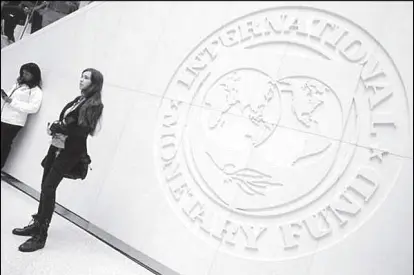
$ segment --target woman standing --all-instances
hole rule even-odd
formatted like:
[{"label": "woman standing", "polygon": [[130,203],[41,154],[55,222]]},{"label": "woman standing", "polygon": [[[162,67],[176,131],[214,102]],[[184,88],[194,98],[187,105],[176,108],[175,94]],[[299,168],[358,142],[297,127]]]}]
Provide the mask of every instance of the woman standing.
[{"label": "woman standing", "polygon": [[101,94],[103,83],[103,75],[98,71],[89,67],[83,71],[81,77],[79,86],[82,94],[66,105],[63,109],[60,114],[59,120],[53,123],[49,129],[52,136],[52,143],[45,158],[42,162],[44,169],[41,187],[41,194],[37,213],[33,216],[33,223],[23,228],[17,228],[13,230],[12,234],[23,236],[33,236],[19,247],[19,251],[28,252],[35,251],[44,247],[47,237],[48,228],[54,211],[56,194],[56,189],[66,174],[70,172],[87,154],[87,137],[94,134],[96,128],[102,114],[103,106],[101,98]]},{"label": "woman standing", "polygon": [[34,63],[28,63],[21,66],[19,76],[16,83],[9,92],[6,93],[2,88],[1,93],[1,162],[1,169],[3,169],[9,154],[14,139],[18,133],[25,125],[27,120],[28,114],[32,114],[37,113],[41,105],[43,93],[40,87],[41,83],[41,72],[38,66]]}]

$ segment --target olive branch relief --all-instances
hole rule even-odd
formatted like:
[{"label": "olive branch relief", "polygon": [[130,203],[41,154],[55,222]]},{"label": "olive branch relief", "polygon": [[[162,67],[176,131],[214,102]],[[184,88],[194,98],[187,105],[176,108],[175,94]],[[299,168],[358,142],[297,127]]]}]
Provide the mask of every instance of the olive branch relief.
[{"label": "olive branch relief", "polygon": [[223,184],[237,184],[243,192],[249,195],[254,196],[258,195],[265,196],[265,192],[270,188],[276,186],[281,186],[284,184],[280,183],[271,182],[272,177],[261,172],[250,168],[246,168],[238,169],[232,164],[226,164],[222,167],[219,166],[208,152],[206,153],[217,168],[224,173],[225,177]]}]

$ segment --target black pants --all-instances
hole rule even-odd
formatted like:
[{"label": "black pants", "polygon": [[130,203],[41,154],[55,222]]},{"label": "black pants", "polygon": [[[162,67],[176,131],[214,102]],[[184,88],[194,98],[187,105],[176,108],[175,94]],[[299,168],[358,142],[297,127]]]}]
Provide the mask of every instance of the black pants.
[{"label": "black pants", "polygon": [[56,190],[63,178],[63,173],[52,166],[56,159],[57,158],[53,156],[57,150],[52,148],[48,151],[48,159],[44,164],[44,168],[41,187],[41,193],[39,202],[37,215],[40,221],[48,220],[50,222],[54,211],[56,198]]},{"label": "black pants", "polygon": [[17,135],[19,131],[24,127],[21,126],[13,125],[1,122],[1,168],[2,170],[6,162],[11,149],[12,144],[14,139]]}]

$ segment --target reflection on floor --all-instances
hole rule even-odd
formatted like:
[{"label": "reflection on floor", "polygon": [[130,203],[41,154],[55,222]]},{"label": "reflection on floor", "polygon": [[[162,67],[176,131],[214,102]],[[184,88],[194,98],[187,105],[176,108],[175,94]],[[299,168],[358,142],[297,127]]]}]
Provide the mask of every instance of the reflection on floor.
[{"label": "reflection on floor", "polygon": [[31,216],[37,208],[37,201],[5,182],[1,181],[1,275],[106,275],[133,275],[152,275],[152,273],[87,233],[55,213],[49,231],[49,236],[45,248],[35,252],[29,253],[22,253],[18,251],[17,247],[28,238],[10,234],[13,228],[26,225],[30,222]]}]

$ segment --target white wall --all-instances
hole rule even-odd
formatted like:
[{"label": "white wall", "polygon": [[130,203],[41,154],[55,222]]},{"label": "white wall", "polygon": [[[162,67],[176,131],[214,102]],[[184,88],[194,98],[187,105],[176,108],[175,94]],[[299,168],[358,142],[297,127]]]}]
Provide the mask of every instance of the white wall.
[{"label": "white wall", "polygon": [[[411,274],[413,270],[412,257],[412,185],[413,181],[412,158],[412,66],[412,3],[360,2],[95,2],[1,51],[1,81],[3,89],[12,86],[21,63],[38,62],[43,72],[44,101],[40,112],[31,118],[17,140],[4,170],[39,191],[42,172],[40,163],[50,145],[45,129],[47,122],[55,120],[64,104],[79,94],[77,87],[80,74],[84,68],[95,67],[105,75],[103,99],[105,105],[102,128],[97,136],[88,140],[93,169],[85,181],[64,180],[58,190],[58,202],[120,239],[181,274],[299,275],[304,274],[366,275]],[[332,189],[321,184],[326,193],[302,183],[318,177],[318,170],[329,158],[308,158],[309,164],[282,179],[292,180],[280,193],[274,192],[268,203],[285,199],[288,213],[302,202],[291,200],[297,192],[315,191],[321,198],[286,215],[264,210],[260,218],[218,204],[214,191],[223,197],[235,196],[234,205],[260,206],[265,200],[253,199],[236,188],[221,187],[218,183],[221,179],[205,158],[199,156],[198,170],[184,156],[193,142],[201,148],[209,137],[196,127],[204,123],[200,114],[210,114],[201,97],[215,80],[232,68],[240,68],[247,64],[256,69],[269,70],[271,79],[299,75],[324,79],[335,93],[352,100],[347,93],[356,87],[355,105],[350,133],[341,138],[335,130],[340,120],[340,113],[327,107],[320,126],[326,131],[304,133],[285,104],[290,104],[290,92],[280,92],[280,102],[272,107],[284,109],[282,114],[290,114],[290,120],[283,116],[274,134],[281,137],[274,145],[261,150],[259,156],[272,160],[282,160],[297,147],[296,140],[311,138],[317,134],[342,150],[336,155],[337,165],[332,170],[339,179]],[[245,19],[270,17],[280,14],[277,7],[296,6],[285,10],[287,14],[301,18],[326,18],[355,35],[379,62],[387,77],[379,80],[391,87],[392,95],[370,110],[369,99],[375,94],[359,76],[363,65],[345,60],[339,52],[325,47],[323,43],[302,41],[303,36],[258,36],[257,41],[274,43],[261,47],[245,49],[254,39],[233,47],[220,48],[217,59],[200,72],[193,89],[186,89],[175,82],[187,76],[183,68],[200,48],[228,28],[230,23],[239,24]],[[184,212],[187,194],[179,201],[169,191],[179,187],[177,180],[166,182],[162,166],[168,164],[161,159],[170,151],[164,151],[161,137],[166,128],[162,126],[168,113],[178,120],[177,126],[187,129],[173,143],[177,150],[177,162],[193,195],[207,209],[234,223],[268,228],[257,240],[258,250],[245,249],[246,235],[237,227],[233,246],[230,235],[225,236],[223,242],[201,230],[199,221],[191,221]],[[331,233],[317,238],[309,234],[302,221],[331,203],[354,183],[361,168],[367,166],[381,176],[373,182],[379,186],[370,198],[346,194],[361,208],[357,214],[341,216],[349,221],[342,227],[330,220],[330,228],[315,224],[321,231],[331,229]],[[220,135],[215,144],[224,150],[220,157],[251,168],[257,168],[261,159],[254,159],[255,149],[251,146],[244,151],[225,135]],[[286,250],[282,240],[275,238],[279,227],[298,221],[303,227],[296,232],[301,236],[292,240],[298,246]],[[378,113],[391,113],[395,125],[378,126],[374,136],[370,127],[371,120]],[[381,161],[372,155],[371,146],[388,152]],[[201,173],[207,180],[207,185],[196,181],[189,171]],[[328,60],[306,49],[309,45],[326,54]],[[211,73],[194,98],[195,90],[207,72]],[[177,114],[171,104],[171,99],[182,101]],[[314,7],[327,12],[322,12],[297,6]],[[333,176],[322,180],[334,182]],[[354,140],[353,129],[360,139]],[[232,108],[233,115],[242,116]],[[371,184],[365,191],[373,191]],[[234,125],[245,125],[240,120]],[[291,42],[303,43],[300,47]],[[260,11],[249,17],[243,16]]]}]

